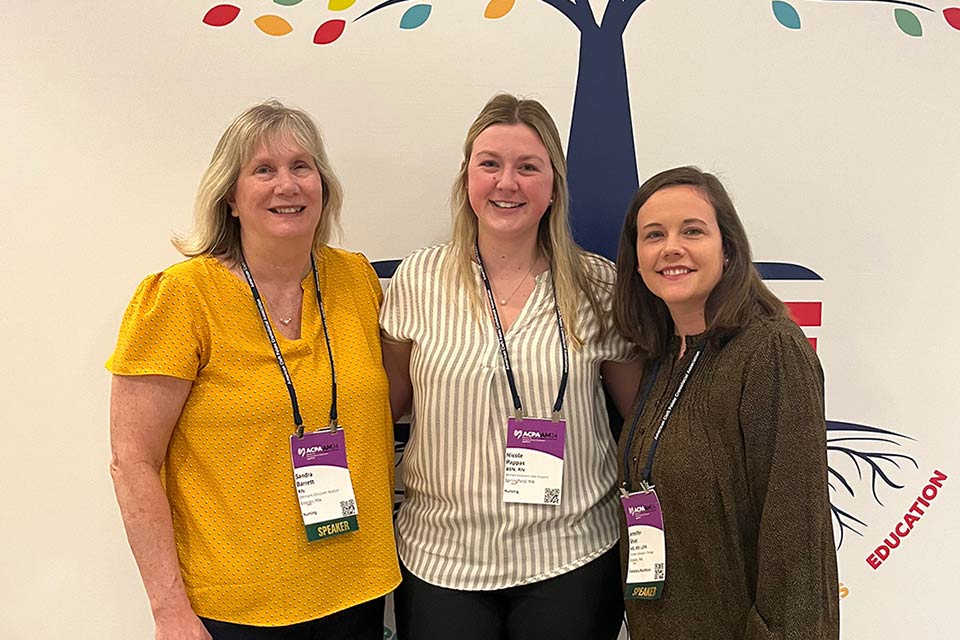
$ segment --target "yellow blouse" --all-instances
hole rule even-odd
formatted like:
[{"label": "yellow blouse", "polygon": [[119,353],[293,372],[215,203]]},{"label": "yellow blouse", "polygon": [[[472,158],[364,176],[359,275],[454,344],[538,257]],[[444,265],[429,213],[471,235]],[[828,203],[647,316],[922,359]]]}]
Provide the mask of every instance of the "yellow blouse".
[{"label": "yellow blouse", "polygon": [[[317,265],[338,383],[338,407],[357,504],[359,531],[308,544],[294,488],[288,439],[294,428],[290,398],[248,286],[212,256],[194,257],[146,278],[139,286],[123,318],[117,346],[106,367],[116,375],[165,375],[193,381],[193,386],[171,438],[161,475],[170,504],[180,565],[189,598],[197,615],[227,622],[265,626],[287,625],[322,617],[388,593],[400,582],[392,525],[394,442],[386,376],[382,366],[377,313],[383,296],[376,275],[364,256],[326,247],[317,254]],[[331,398],[330,367],[311,273],[304,277],[301,338],[293,341],[275,331],[294,385],[307,431],[328,424]]]}]

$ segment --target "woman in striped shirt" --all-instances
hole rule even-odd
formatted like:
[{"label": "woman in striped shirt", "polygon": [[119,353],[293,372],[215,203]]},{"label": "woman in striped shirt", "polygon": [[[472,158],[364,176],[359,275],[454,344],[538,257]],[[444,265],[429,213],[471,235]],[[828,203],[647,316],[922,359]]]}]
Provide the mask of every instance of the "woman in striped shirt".
[{"label": "woman in striped shirt", "polygon": [[569,226],[566,164],[556,125],[540,103],[499,94],[488,102],[467,133],[463,163],[453,188],[454,237],[449,243],[415,252],[402,262],[386,295],[380,319],[395,416],[412,409],[412,431],[401,469],[407,493],[396,524],[404,580],[396,595],[397,630],[403,640],[462,639],[536,640],[540,638],[615,639],[624,606],[619,585],[615,446],[609,428],[600,375],[623,413],[633,400],[641,370],[631,345],[607,325],[615,267],[604,258],[585,252],[574,243]]}]

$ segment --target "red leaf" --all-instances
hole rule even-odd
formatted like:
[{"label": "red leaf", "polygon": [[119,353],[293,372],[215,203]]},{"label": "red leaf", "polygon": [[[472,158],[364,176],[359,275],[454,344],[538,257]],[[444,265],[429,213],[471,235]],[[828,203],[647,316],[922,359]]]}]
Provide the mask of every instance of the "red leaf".
[{"label": "red leaf", "polygon": [[222,27],[228,25],[236,19],[240,12],[240,8],[229,4],[221,4],[213,7],[207,12],[202,21],[209,26],[218,27]]},{"label": "red leaf", "polygon": [[960,30],[960,7],[951,7],[943,10],[944,17],[949,25],[955,29]]},{"label": "red leaf", "polygon": [[320,25],[315,34],[313,40],[315,44],[323,45],[332,43],[341,36],[345,28],[345,20],[339,19],[333,19],[327,21]]}]

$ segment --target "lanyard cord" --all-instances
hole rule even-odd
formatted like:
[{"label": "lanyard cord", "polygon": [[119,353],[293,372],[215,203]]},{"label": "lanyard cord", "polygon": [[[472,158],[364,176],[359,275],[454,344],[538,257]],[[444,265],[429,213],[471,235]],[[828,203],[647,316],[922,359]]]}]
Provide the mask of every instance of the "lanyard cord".
[{"label": "lanyard cord", "polygon": [[[240,265],[249,286],[262,322],[285,382],[291,402],[294,422],[298,439],[303,436],[304,428],[294,385],[275,334],[268,318],[263,300],[261,296],[241,250],[240,257]],[[327,327],[319,282],[319,276],[314,257],[311,252],[311,265],[321,321],[331,369],[331,402],[329,427],[331,431],[337,430],[338,422],[337,399],[337,384],[331,344]]]},{"label": "lanyard cord", "polygon": [[[648,491],[654,487],[650,483],[654,460],[662,434],[675,407],[694,369],[704,350],[702,345],[694,354],[676,389],[673,394],[654,435],[641,477],[641,490]],[[642,413],[662,364],[658,361],[652,371],[643,393],[641,402],[638,407],[631,424],[624,450],[623,479],[623,487],[626,492],[631,492],[629,468],[629,455],[632,448],[634,436]]]},{"label": "lanyard cord", "polygon": [[[486,291],[498,338],[501,356],[503,361],[512,398],[515,416],[519,419],[522,415],[522,405],[511,364],[501,321],[496,307],[496,303],[489,280],[479,250],[479,245],[475,243],[475,254],[480,270],[481,277]],[[555,282],[550,274],[553,292],[555,313],[557,320],[562,356],[562,373],[557,397],[553,407],[553,419],[557,420],[563,405],[569,372],[569,356],[565,328],[556,295]]]}]

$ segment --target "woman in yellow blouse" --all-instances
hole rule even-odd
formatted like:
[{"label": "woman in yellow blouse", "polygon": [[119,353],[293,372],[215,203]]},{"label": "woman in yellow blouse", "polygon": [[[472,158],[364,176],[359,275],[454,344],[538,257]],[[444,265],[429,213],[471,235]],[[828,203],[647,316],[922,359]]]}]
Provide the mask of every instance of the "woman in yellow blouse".
[{"label": "woman in yellow blouse", "polygon": [[224,132],[198,189],[193,232],[174,241],[188,259],[142,281],[125,314],[115,352],[106,366],[114,374],[111,399],[111,471],[124,523],[153,611],[157,638],[305,638],[382,639],[383,596],[400,582],[392,529],[393,436],[387,382],[382,366],[377,317],[382,295],[377,277],[364,256],[326,246],[338,222],[342,193],[310,116],[271,100],[243,112]]}]

